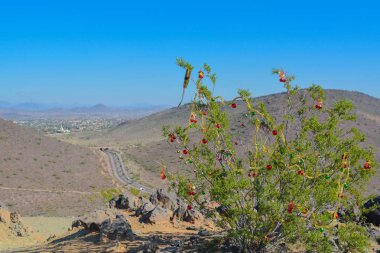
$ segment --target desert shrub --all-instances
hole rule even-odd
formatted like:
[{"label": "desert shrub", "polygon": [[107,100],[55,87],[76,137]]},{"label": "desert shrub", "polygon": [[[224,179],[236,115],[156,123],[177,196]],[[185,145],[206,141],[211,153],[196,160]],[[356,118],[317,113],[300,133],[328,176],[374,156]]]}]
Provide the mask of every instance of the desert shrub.
[{"label": "desert shrub", "polygon": [[122,191],[121,189],[117,188],[109,188],[107,189],[102,189],[100,192],[101,197],[104,202],[107,203],[115,196],[118,196]]},{"label": "desert shrub", "polygon": [[[210,204],[214,203],[218,206],[220,225],[227,229],[229,240],[244,252],[264,252],[277,251],[287,243],[302,243],[309,252],[330,252],[334,250],[342,252],[364,252],[368,244],[366,231],[355,220],[355,215],[346,215],[343,220],[340,216],[340,210],[353,214],[353,209],[363,202],[362,193],[376,166],[372,149],[364,148],[365,136],[356,128],[344,127],[346,122],[355,120],[352,103],[346,100],[342,100],[328,106],[323,103],[325,96],[322,88],[318,84],[302,90],[292,84],[294,77],[287,75],[281,70],[273,70],[273,74],[278,75],[286,91],[286,102],[281,109],[283,113],[275,119],[268,112],[264,103],[253,98],[248,90],[239,90],[236,98],[229,102],[213,93],[217,78],[206,63],[194,82],[196,89],[187,126],[163,126],[163,133],[176,148],[183,162],[192,167],[194,173],[187,177],[180,173],[169,175],[170,186],[192,206],[200,208],[206,213],[215,213]],[[186,69],[185,90],[193,66],[180,58],[176,64]],[[231,110],[242,110],[241,118],[235,118],[230,115]],[[206,86],[206,79],[211,80],[212,90]],[[250,135],[242,135],[243,131],[249,131]]]}]

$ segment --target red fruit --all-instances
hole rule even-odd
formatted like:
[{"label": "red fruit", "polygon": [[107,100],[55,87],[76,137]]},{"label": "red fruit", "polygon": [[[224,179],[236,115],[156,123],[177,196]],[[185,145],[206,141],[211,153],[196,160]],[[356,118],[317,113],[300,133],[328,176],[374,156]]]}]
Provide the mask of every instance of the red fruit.
[{"label": "red fruit", "polygon": [[303,175],[304,173],[304,171],[303,170],[299,170],[298,173],[298,175]]},{"label": "red fruit", "polygon": [[258,175],[257,172],[253,172],[252,176],[255,177],[259,176]]},{"label": "red fruit", "polygon": [[199,73],[199,79],[203,79],[204,75],[204,72],[200,70],[198,73]]},{"label": "red fruit", "polygon": [[170,142],[174,142],[174,139],[172,138],[171,137]]},{"label": "red fruit", "polygon": [[195,119],[190,119],[190,122],[195,123],[197,123],[197,120]]},{"label": "red fruit", "polygon": [[371,168],[371,165],[369,161],[367,161],[365,162],[363,167],[365,168],[363,169],[367,169],[367,170]]},{"label": "red fruit", "polygon": [[288,213],[292,214],[291,213],[293,212],[294,206],[293,202],[291,201],[288,205]]},{"label": "red fruit", "polygon": [[188,210],[192,210],[192,209],[191,205],[188,205],[187,208]]},{"label": "red fruit", "polygon": [[161,179],[164,180],[166,179],[165,170],[165,169],[166,168],[162,167],[161,175]]},{"label": "red fruit", "polygon": [[345,162],[343,165],[343,168],[347,168],[348,166],[347,162],[346,164]]},{"label": "red fruit", "polygon": [[184,155],[188,154],[188,152],[185,148],[185,150],[183,150],[183,154],[186,154]]},{"label": "red fruit", "polygon": [[315,104],[315,108],[319,110],[322,109],[322,106],[317,104],[316,106]]},{"label": "red fruit", "polygon": [[232,103],[231,106],[232,108],[236,108],[237,106],[237,104],[236,103]]},{"label": "red fruit", "polygon": [[269,164],[266,166],[267,170],[271,170],[272,169],[272,165]]},{"label": "red fruit", "polygon": [[215,126],[217,129],[221,128],[221,125],[220,124],[216,124]]},{"label": "red fruit", "polygon": [[203,111],[203,115],[206,116],[207,114],[207,112],[205,111]]},{"label": "red fruit", "polygon": [[286,79],[283,77],[281,77],[280,80],[280,82],[286,82]]},{"label": "red fruit", "polygon": [[187,192],[187,196],[188,194],[189,196],[193,194],[191,192]]},{"label": "red fruit", "polygon": [[339,217],[338,213],[335,213],[334,218],[336,219],[340,218]]},{"label": "red fruit", "polygon": [[245,127],[245,124],[243,123],[241,123],[241,127]]},{"label": "red fruit", "polygon": [[248,176],[249,177],[251,177],[251,173],[249,171]]},{"label": "red fruit", "polygon": [[207,143],[207,140],[206,139],[202,139],[202,143],[205,144]]},{"label": "red fruit", "polygon": [[277,130],[273,130],[272,133],[275,137],[278,133]]}]

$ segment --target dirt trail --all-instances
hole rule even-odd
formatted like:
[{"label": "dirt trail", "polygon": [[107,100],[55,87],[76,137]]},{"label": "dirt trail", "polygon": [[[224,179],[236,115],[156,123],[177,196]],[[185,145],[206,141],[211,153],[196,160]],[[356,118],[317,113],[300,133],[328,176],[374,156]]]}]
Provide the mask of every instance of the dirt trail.
[{"label": "dirt trail", "polygon": [[73,191],[55,190],[39,189],[25,188],[21,188],[3,187],[1,185],[0,189],[3,190],[21,191],[36,192],[41,192],[56,193],[61,194],[59,193],[64,193],[81,194],[85,195],[89,194],[100,193],[98,192],[89,192],[79,191],[71,190]]}]

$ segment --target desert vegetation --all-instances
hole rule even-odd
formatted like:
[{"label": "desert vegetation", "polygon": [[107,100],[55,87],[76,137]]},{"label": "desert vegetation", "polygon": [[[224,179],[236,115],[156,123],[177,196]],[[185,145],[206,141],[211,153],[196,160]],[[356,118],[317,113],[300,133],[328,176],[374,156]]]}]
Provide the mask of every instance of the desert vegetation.
[{"label": "desert vegetation", "polygon": [[[337,101],[328,107],[324,103],[325,96],[322,87],[314,85],[304,91],[291,84],[295,78],[280,70],[272,70],[286,90],[286,102],[282,109],[285,113],[280,117],[275,117],[268,113],[265,103],[255,101],[248,90],[239,90],[236,98],[231,101],[226,101],[221,97],[216,95],[205,85],[208,78],[214,88],[217,78],[206,63],[194,80],[196,90],[186,126],[165,126],[162,131],[170,144],[175,145],[182,162],[193,169],[192,175],[184,177],[181,173],[165,174],[165,167],[162,168],[162,180],[169,176],[172,188],[188,202],[188,209],[200,208],[212,216],[216,214],[210,207],[213,202],[218,205],[220,224],[229,231],[228,237],[242,252],[253,252],[280,251],[290,243],[301,243],[306,251],[329,252],[366,252],[368,244],[368,233],[361,223],[359,206],[363,201],[364,187],[374,172],[377,165],[372,148],[362,147],[366,136],[356,127],[344,128],[345,122],[355,121],[356,117],[353,113],[354,105],[347,100]],[[228,106],[236,110],[238,100],[243,101],[238,106],[244,106],[240,119],[231,119],[221,107]],[[184,89],[187,88],[193,66],[179,58],[176,63],[186,70]],[[249,129],[251,134],[250,138],[241,138],[240,133],[231,129]]]}]

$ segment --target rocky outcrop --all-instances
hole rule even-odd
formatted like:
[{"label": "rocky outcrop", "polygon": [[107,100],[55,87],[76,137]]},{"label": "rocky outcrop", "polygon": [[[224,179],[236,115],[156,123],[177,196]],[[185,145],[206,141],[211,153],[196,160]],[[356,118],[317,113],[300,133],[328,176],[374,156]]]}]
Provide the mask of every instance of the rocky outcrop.
[{"label": "rocky outcrop", "polygon": [[125,216],[120,214],[117,214],[114,220],[110,218],[104,221],[103,222],[100,227],[100,241],[117,240],[124,240],[128,239],[133,238],[134,235],[132,231],[131,226]]},{"label": "rocky outcrop", "polygon": [[82,227],[87,230],[92,231],[100,231],[100,228],[103,222],[109,219],[113,219],[117,217],[116,216],[117,212],[114,210],[109,209],[105,210],[98,210],[91,213],[85,216],[82,216],[77,219],[72,223],[72,227]]},{"label": "rocky outcrop", "polygon": [[376,226],[379,226],[380,224],[380,196],[378,196],[372,200],[367,201],[364,205],[364,208],[369,209],[374,209],[369,212],[364,214],[365,217],[367,222],[371,223]]},{"label": "rocky outcrop", "polygon": [[161,220],[168,220],[170,216],[167,210],[159,206],[156,206],[151,210],[144,213],[142,215],[139,220],[140,222],[144,223],[155,224],[159,222]]},{"label": "rocky outcrop", "polygon": [[162,190],[162,189],[158,190],[157,189],[156,193],[151,195],[149,199],[152,204],[156,205],[169,210],[174,211],[178,208],[177,202],[175,194],[172,194]]},{"label": "rocky outcrop", "polygon": [[126,210],[130,208],[129,200],[126,194],[121,194],[117,197],[112,198],[109,202],[109,207],[112,208],[122,209]]},{"label": "rocky outcrop", "polygon": [[115,210],[108,209],[106,210],[98,210],[93,212],[86,216],[79,217],[78,219],[73,222],[72,226],[73,228],[77,227],[82,228],[91,232],[99,232],[100,237],[100,241],[115,240],[124,240],[128,238],[133,238],[133,233],[131,227],[127,219],[124,215],[120,213]]},{"label": "rocky outcrop", "polygon": [[5,210],[1,209],[0,210],[0,222],[6,224],[9,229],[10,233],[14,235],[19,237],[23,237],[28,236],[28,229],[22,224],[20,215],[16,212],[9,212]]}]

